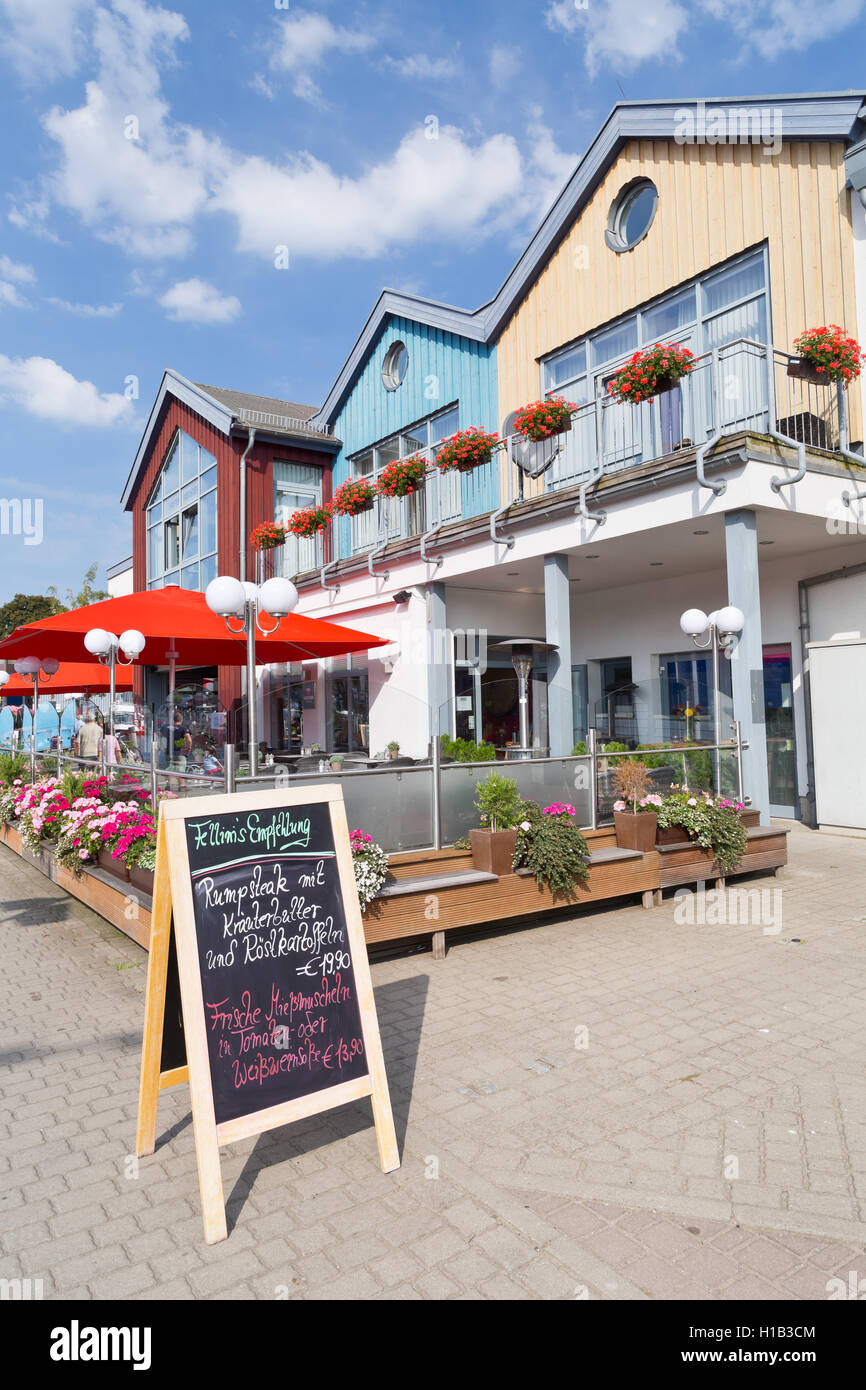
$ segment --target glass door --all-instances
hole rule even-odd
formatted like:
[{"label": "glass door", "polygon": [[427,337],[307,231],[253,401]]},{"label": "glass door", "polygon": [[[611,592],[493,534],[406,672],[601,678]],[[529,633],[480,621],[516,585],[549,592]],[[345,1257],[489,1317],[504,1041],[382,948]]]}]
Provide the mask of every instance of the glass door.
[{"label": "glass door", "polygon": [[796,774],[796,753],[792,689],[791,644],[777,644],[763,647],[763,668],[770,811],[771,815],[792,818],[798,816]]},{"label": "glass door", "polygon": [[368,677],[366,671],[359,673],[348,672],[330,678],[328,684],[328,752],[369,752],[369,708]]}]

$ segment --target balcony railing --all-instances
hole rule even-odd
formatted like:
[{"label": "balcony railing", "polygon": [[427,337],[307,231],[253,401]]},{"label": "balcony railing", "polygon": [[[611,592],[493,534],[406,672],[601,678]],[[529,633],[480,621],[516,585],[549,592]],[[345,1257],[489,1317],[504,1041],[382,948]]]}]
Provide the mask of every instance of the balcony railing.
[{"label": "balcony railing", "polygon": [[[453,522],[495,514],[510,507],[568,489],[580,489],[582,506],[592,485],[642,465],[687,451],[699,455],[699,478],[714,446],[725,436],[746,432],[769,436],[799,449],[802,468],[805,448],[829,452],[863,463],[863,458],[850,452],[847,394],[838,383],[817,384],[788,375],[791,355],[754,340],[742,338],[714,348],[695,359],[693,371],[672,389],[636,406],[603,394],[576,407],[569,432],[535,444],[516,436],[501,441],[488,463],[465,474],[440,472],[434,465],[436,446],[427,452],[431,463],[423,489],[406,498],[376,499],[373,509],[356,517],[335,517],[330,538],[312,545],[304,569],[321,568],[325,583],[332,564],[366,554],[371,572],[383,568],[376,556],[393,542],[420,537],[433,545],[438,531]],[[286,556],[274,559],[272,551],[259,573],[286,572]]]}]

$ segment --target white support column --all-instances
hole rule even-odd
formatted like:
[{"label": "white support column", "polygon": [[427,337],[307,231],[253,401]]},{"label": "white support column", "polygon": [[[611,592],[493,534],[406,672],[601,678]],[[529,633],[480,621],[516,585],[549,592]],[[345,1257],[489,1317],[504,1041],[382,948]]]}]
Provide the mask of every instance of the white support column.
[{"label": "white support column", "polygon": [[549,652],[547,657],[549,747],[552,756],[570,755],[573,745],[573,714],[570,599],[567,556],[562,554],[545,555],[544,564],[546,641],[556,645],[557,650]]},{"label": "white support column", "polygon": [[428,585],[427,596],[428,652],[428,699],[430,714],[430,736],[450,734],[450,705],[452,695],[449,636],[447,626],[445,585],[439,581]]},{"label": "white support column", "polygon": [[[763,646],[759,578],[757,522],[754,510],[741,510],[727,513],[725,519],[728,602],[741,610],[744,616],[744,628],[735,643],[731,664],[734,718],[741,722],[743,737],[749,744],[743,755],[745,794],[751,797],[752,808],[760,811],[762,824],[769,824],[769,795],[763,670]],[[729,730],[722,730],[723,737],[729,737]]]}]

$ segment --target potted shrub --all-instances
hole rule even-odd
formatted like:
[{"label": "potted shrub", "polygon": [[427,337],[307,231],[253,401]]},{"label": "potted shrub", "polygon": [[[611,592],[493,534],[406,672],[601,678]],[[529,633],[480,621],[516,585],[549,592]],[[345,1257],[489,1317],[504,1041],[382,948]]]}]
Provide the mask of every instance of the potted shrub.
[{"label": "potted shrub", "polygon": [[513,425],[515,433],[533,442],[539,442],[552,436],[570,431],[572,414],[579,407],[560,396],[555,396],[523,407],[515,413]]},{"label": "potted shrub", "polygon": [[851,380],[856,379],[860,374],[863,355],[856,340],[849,336],[836,324],[807,330],[798,337],[793,346],[798,356],[788,360],[787,373],[789,377],[817,384],[827,384],[831,382],[842,382],[846,389]]},{"label": "potted shrub", "polygon": [[269,522],[261,524],[253,529],[250,537],[253,548],[259,552],[278,548],[286,542],[286,528],[278,523]]},{"label": "potted shrub", "polygon": [[648,793],[649,781],[646,765],[641,761],[631,757],[620,761],[613,771],[613,783],[619,799],[614,803],[614,822],[616,831],[617,845],[621,848],[639,850],[644,853],[652,850],[655,844],[658,822],[657,809],[662,803],[662,798],[654,793]]},{"label": "potted shrub", "polygon": [[522,800],[516,781],[499,773],[493,773],[476,788],[475,803],[480,813],[482,828],[469,830],[469,838],[474,866],[479,870],[499,875],[510,874],[513,870],[513,859],[517,835],[517,826],[521,817]]},{"label": "potted shrub", "polygon": [[403,497],[417,492],[423,484],[430,465],[426,457],[419,453],[406,458],[393,461],[385,467],[379,475],[375,484],[375,491],[381,496],[387,498]]},{"label": "potted shrub", "polygon": [[494,433],[488,433],[475,425],[444,439],[437,451],[435,461],[437,468],[442,472],[469,472],[489,461],[498,442],[498,436]]},{"label": "potted shrub", "polygon": [[713,852],[714,861],[721,873],[731,872],[736,868],[745,851],[747,843],[747,832],[740,815],[744,804],[692,791],[687,787],[676,787],[662,799],[657,818],[661,832],[675,829],[685,834],[686,838]]},{"label": "potted shrub", "polygon": [[372,509],[375,495],[372,484],[366,478],[348,479],[337,488],[329,505],[333,514],[351,516],[359,515]]},{"label": "potted shrub", "polygon": [[562,803],[555,803],[541,810],[535,802],[523,802],[517,828],[513,865],[514,869],[526,868],[532,872],[539,886],[546,884],[554,897],[573,898],[575,885],[586,881],[589,871],[589,856],[587,844],[576,824],[574,806]]},{"label": "potted shrub", "polygon": [[681,378],[690,374],[694,365],[694,357],[690,350],[677,344],[656,344],[635,353],[608,384],[608,393],[620,401],[638,404],[675,387]]},{"label": "potted shrub", "polygon": [[286,530],[301,538],[312,538],[326,529],[331,519],[330,511],[326,507],[318,505],[312,505],[292,513],[286,524]]},{"label": "potted shrub", "polygon": [[344,755],[341,753],[335,753],[330,756],[330,761],[331,769],[337,771],[342,771],[344,760]]},{"label": "potted shrub", "polygon": [[386,746],[386,750],[390,759],[395,759],[399,756],[400,746],[398,741],[392,739]]},{"label": "potted shrub", "polygon": [[388,867],[388,857],[384,850],[367,834],[360,829],[354,829],[349,835],[356,886],[362,912],[366,912],[369,903],[376,897],[386,878]]}]

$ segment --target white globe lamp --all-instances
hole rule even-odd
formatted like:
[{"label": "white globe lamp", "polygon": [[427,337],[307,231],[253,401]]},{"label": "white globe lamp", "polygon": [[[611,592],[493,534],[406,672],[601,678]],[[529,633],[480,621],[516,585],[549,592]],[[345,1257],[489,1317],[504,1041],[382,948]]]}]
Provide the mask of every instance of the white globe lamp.
[{"label": "white globe lamp", "polygon": [[240,581],[230,576],[218,576],[207,585],[205,592],[206,603],[210,610],[220,617],[243,616],[246,597],[245,590]]},{"label": "white globe lamp", "polygon": [[273,616],[281,618],[295,610],[299,600],[298,591],[293,583],[284,577],[273,577],[264,583],[259,592],[259,607]]},{"label": "white globe lamp", "polygon": [[709,623],[707,615],[700,609],[694,608],[685,611],[682,615],[680,621],[680,627],[684,634],[694,637],[699,635],[707,630]]}]

